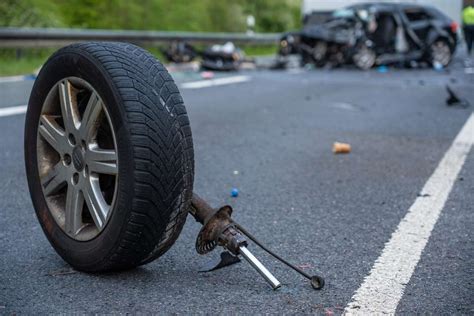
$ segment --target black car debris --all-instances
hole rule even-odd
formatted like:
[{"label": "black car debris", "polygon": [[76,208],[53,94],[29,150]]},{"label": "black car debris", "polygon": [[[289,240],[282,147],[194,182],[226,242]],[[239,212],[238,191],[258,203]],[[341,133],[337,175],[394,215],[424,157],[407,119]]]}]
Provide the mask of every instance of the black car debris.
[{"label": "black car debris", "polygon": [[167,49],[163,51],[165,56],[169,62],[180,63],[184,63],[189,62],[193,60],[198,56],[199,56],[199,52],[190,44],[186,42],[180,41],[173,41]]},{"label": "black car debris", "polygon": [[240,66],[243,61],[244,57],[243,51],[235,46],[232,42],[228,42],[222,45],[213,45],[209,47],[201,53],[202,59],[201,65],[203,69],[222,71],[227,71],[238,70]]},{"label": "black car debris", "polygon": [[228,42],[222,45],[215,44],[208,47],[203,51],[197,49],[189,43],[181,41],[171,42],[169,47],[165,50],[162,51],[169,62],[180,63],[185,63],[190,62],[199,57],[201,57],[201,68],[216,71],[225,71],[238,70],[244,59],[244,54],[242,50],[234,45],[232,42]]},{"label": "black car debris", "polygon": [[330,18],[319,24],[306,24],[300,32],[287,33],[281,38],[280,43],[279,55],[300,54],[303,64],[311,63],[318,67],[328,65],[335,66],[343,64],[353,64],[362,69],[368,69],[376,65],[384,65],[396,63],[406,65],[419,61],[427,62],[434,66],[445,67],[450,63],[456,47],[458,25],[451,19],[433,7],[409,4],[381,3],[367,3],[350,6],[333,12]]}]

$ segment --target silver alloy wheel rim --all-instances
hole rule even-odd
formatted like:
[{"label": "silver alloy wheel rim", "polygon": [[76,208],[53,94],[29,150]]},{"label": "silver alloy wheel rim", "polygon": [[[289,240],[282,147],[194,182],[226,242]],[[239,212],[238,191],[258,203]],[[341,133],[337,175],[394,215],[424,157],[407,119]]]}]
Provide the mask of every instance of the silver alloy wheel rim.
[{"label": "silver alloy wheel rim", "polygon": [[449,46],[443,41],[436,41],[436,42],[432,44],[431,48],[432,54],[432,58],[433,62],[437,62],[441,64],[443,66],[447,66],[450,60],[451,56],[451,52]]},{"label": "silver alloy wheel rim", "polygon": [[370,49],[364,46],[354,55],[354,61],[357,67],[358,67],[365,70],[370,69],[375,63],[375,61],[376,57],[374,52]]},{"label": "silver alloy wheel rim", "polygon": [[313,57],[315,61],[321,61],[324,57],[326,55],[327,49],[327,44],[324,42],[318,41],[320,42],[317,42],[313,49]]},{"label": "silver alloy wheel rim", "polygon": [[49,92],[43,105],[39,120],[37,139],[37,162],[43,195],[50,211],[57,223],[66,234],[77,241],[86,241],[95,238],[104,228],[112,212],[117,193],[118,175],[118,163],[116,138],[111,120],[104,103],[95,89],[85,80],[75,77],[68,77],[58,82]]}]

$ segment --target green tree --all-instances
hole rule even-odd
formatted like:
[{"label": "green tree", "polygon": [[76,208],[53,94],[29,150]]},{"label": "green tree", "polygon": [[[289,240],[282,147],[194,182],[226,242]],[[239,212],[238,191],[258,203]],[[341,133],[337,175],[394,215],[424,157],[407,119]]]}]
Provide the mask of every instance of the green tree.
[{"label": "green tree", "polygon": [[168,30],[187,31],[242,32],[246,30],[245,20],[248,14],[254,15],[256,19],[256,32],[279,32],[299,27],[301,0],[198,0],[194,1],[184,0],[144,0],[140,1],[122,0],[0,0],[0,26],[68,27],[114,29]]},{"label": "green tree", "polygon": [[25,27],[56,27],[63,26],[63,22],[61,17],[58,13],[58,8],[55,3],[53,3],[47,0],[0,0],[0,26]]}]

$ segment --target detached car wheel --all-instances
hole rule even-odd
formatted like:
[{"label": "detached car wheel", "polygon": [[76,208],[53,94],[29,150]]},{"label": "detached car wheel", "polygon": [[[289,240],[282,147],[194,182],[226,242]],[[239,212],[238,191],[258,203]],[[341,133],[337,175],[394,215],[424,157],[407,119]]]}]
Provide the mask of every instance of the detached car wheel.
[{"label": "detached car wheel", "polygon": [[430,47],[430,53],[429,60],[432,65],[438,63],[444,67],[448,66],[451,61],[452,57],[452,51],[448,43],[444,40],[436,40]]},{"label": "detached car wheel", "polygon": [[136,46],[122,43],[83,43],[65,47],[54,54],[43,67],[35,83],[29,100],[25,129],[25,159],[28,183],[32,200],[40,223],[49,241],[62,258],[77,269],[92,272],[126,269],[151,261],[167,251],[177,238],[184,224],[191,198],[194,172],[192,136],[184,104],[176,85],[166,70],[151,54]]}]

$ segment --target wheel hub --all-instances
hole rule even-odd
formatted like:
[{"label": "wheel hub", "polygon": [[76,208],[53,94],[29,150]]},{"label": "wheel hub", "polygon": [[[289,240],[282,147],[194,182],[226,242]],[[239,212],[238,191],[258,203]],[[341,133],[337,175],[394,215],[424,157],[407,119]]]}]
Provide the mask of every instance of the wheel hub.
[{"label": "wheel hub", "polygon": [[85,156],[84,158],[85,153],[84,149],[79,146],[77,146],[73,149],[72,156],[72,160],[74,168],[78,171],[82,171],[84,169],[85,165]]}]

